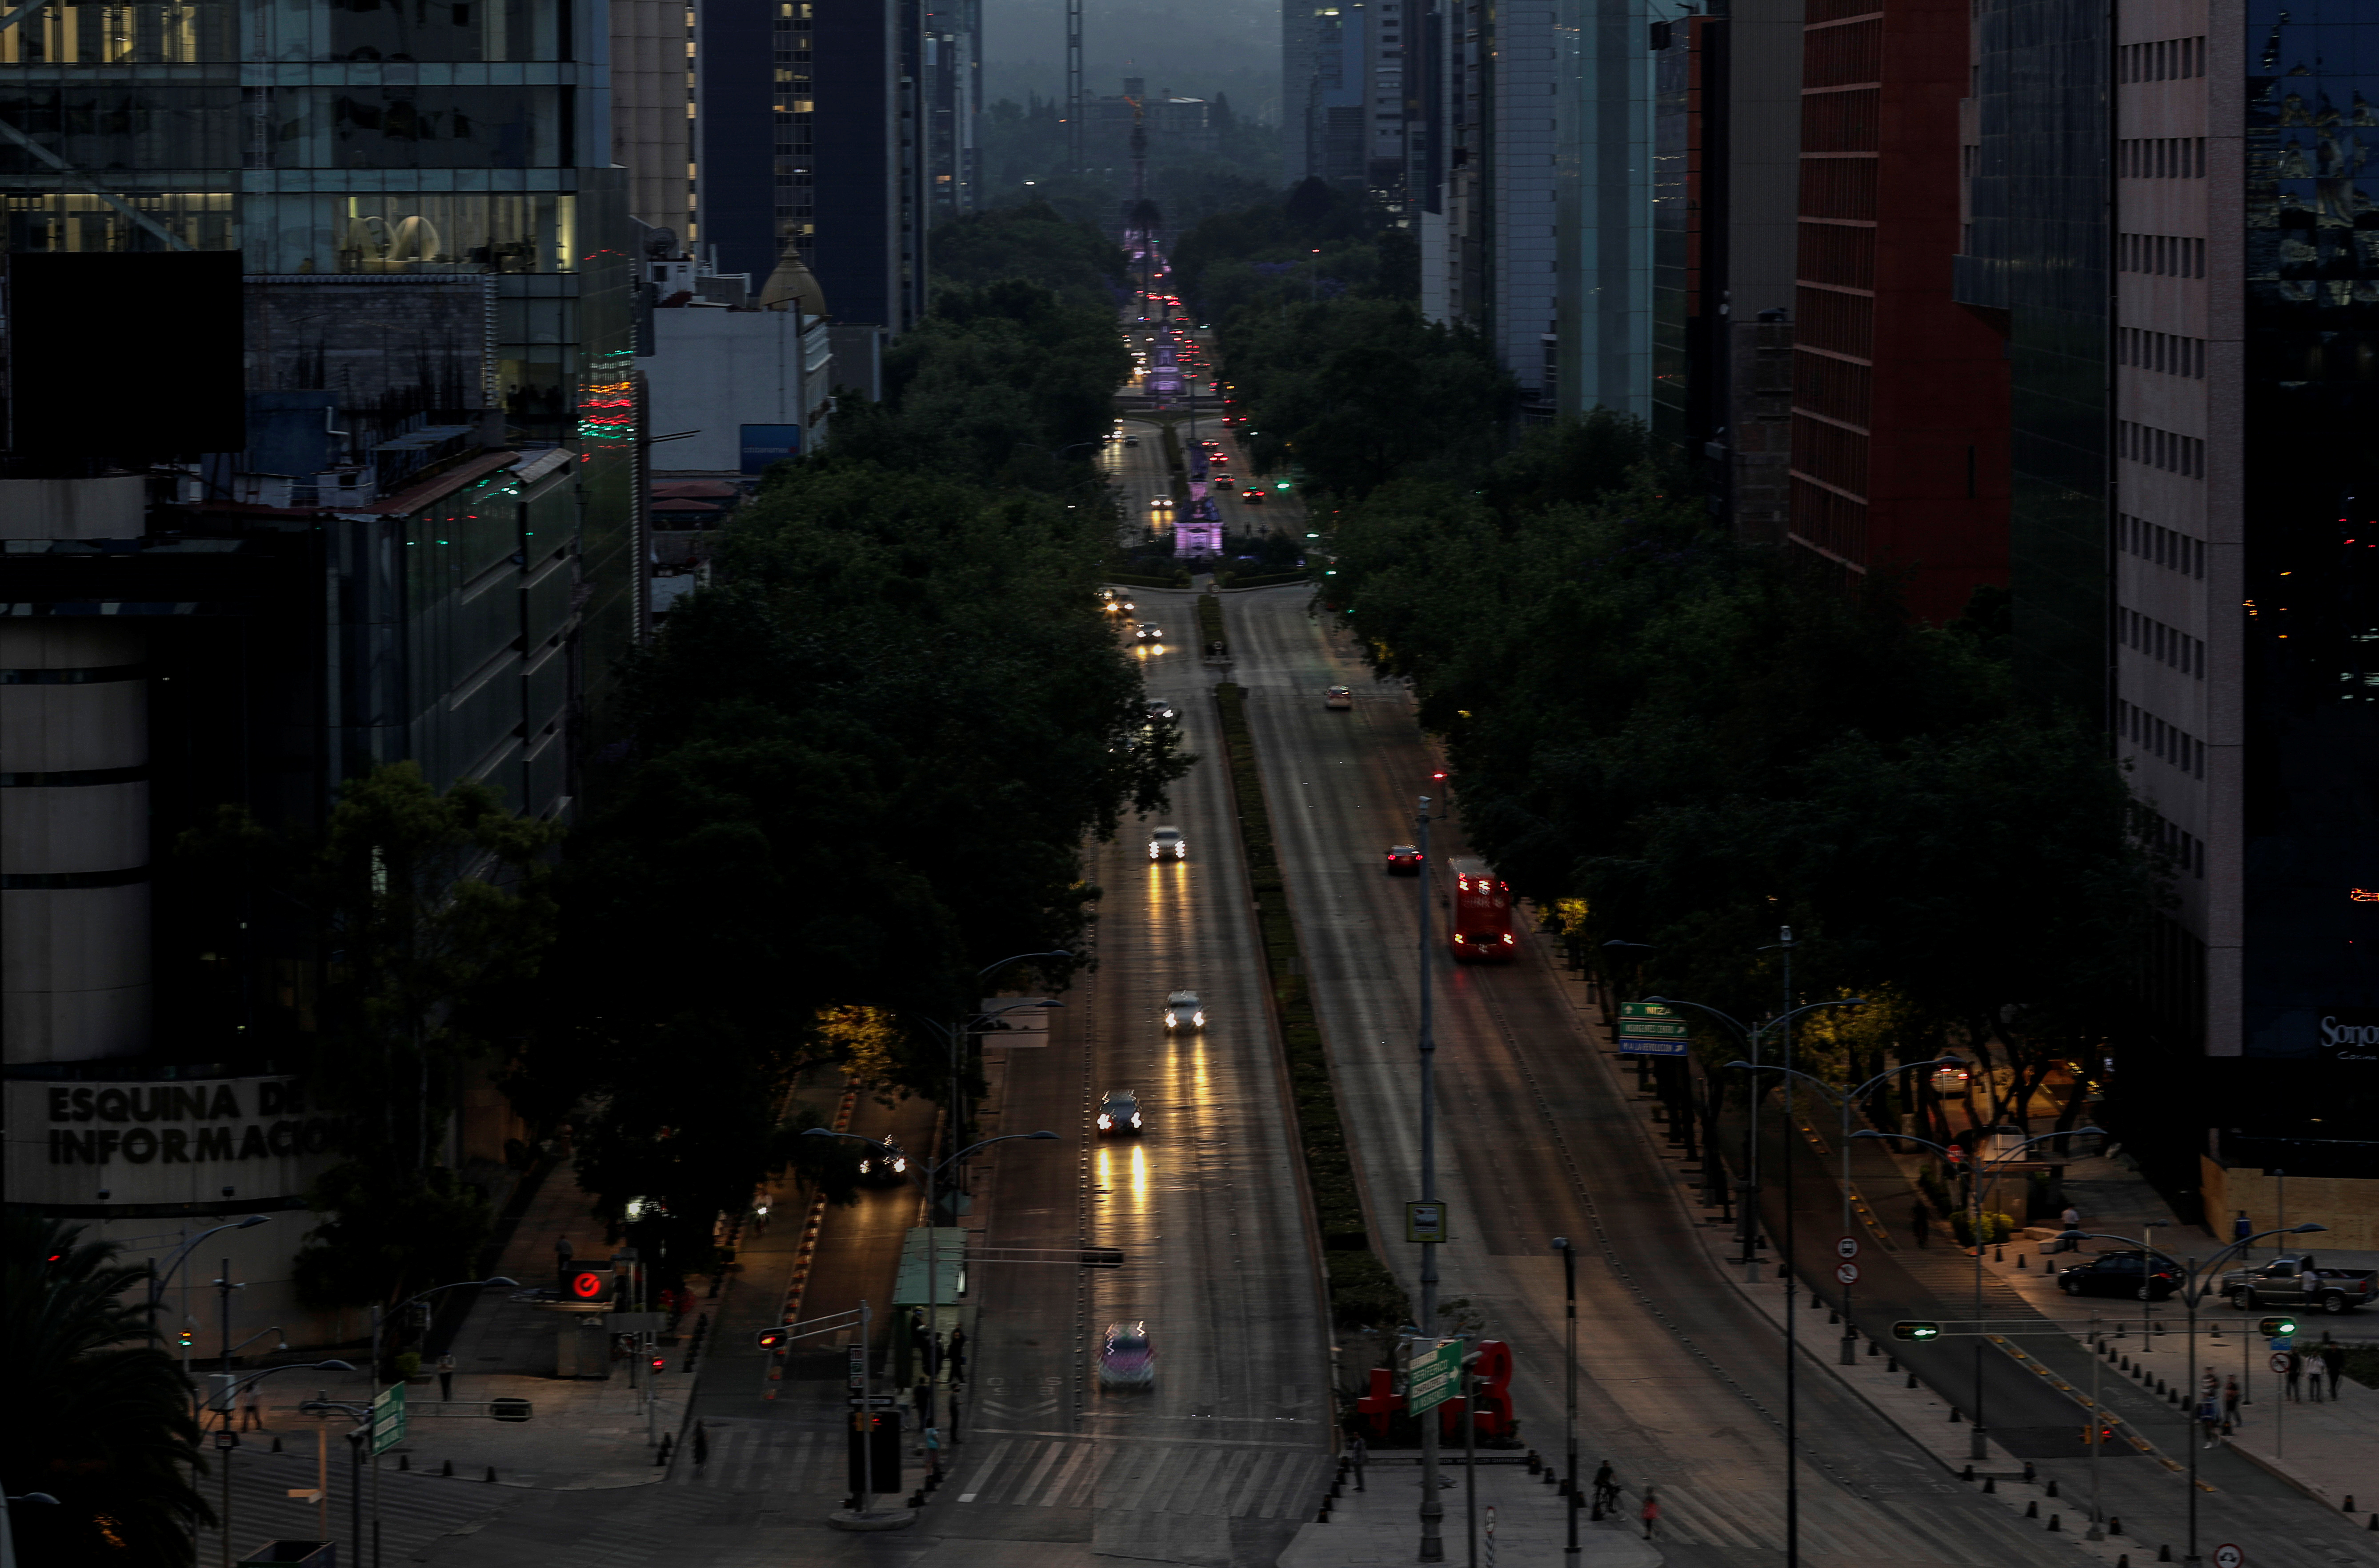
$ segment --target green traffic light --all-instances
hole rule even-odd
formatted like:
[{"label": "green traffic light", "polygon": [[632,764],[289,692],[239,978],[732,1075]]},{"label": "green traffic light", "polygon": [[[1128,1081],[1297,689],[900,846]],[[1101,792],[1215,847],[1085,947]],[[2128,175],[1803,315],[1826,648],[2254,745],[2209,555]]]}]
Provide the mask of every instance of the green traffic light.
[{"label": "green traffic light", "polygon": [[2259,1321],[2259,1331],[2264,1337],[2271,1338],[2291,1336],[2297,1332],[2298,1324],[2293,1319],[2283,1317],[2267,1317]]},{"label": "green traffic light", "polygon": [[1274,488],[1279,491],[1287,491],[1292,488],[1288,481],[1276,481]]},{"label": "green traffic light", "polygon": [[1938,1323],[1926,1321],[1898,1321],[1891,1326],[1894,1339],[1905,1341],[1929,1341],[1938,1338],[1942,1332]]}]

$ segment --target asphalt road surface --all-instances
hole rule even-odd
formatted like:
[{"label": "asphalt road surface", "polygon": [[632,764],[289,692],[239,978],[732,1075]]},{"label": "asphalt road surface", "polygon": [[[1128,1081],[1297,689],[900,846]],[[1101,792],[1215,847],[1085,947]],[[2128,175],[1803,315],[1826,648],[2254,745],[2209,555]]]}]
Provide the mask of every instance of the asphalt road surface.
[{"label": "asphalt road surface", "polygon": [[[1197,764],[1163,817],[1128,823],[1117,842],[1094,850],[1090,872],[1103,891],[1093,940],[1098,965],[1069,992],[1045,1044],[996,1050],[1001,1093],[986,1134],[1051,1128],[1065,1143],[1005,1145],[978,1246],[991,1248],[1117,1247],[1129,1260],[1120,1271],[989,1261],[974,1271],[981,1306],[965,1448],[930,1524],[951,1540],[1033,1540],[1149,1560],[1250,1568],[1273,1562],[1327,1487],[1329,1413],[1325,1326],[1262,987],[1210,694],[1214,676],[1196,657],[1193,594],[1140,589],[1138,616],[1165,628],[1165,651],[1141,653],[1150,694],[1171,698]],[[1144,1322],[1157,1354],[1153,1388],[1103,1391],[1097,1378],[1098,1342],[1109,1322]],[[1133,1091],[1147,1120],[1139,1136],[1098,1136],[1096,1103],[1111,1088]],[[1204,1031],[1162,1027],[1165,994],[1196,989],[1210,1019]],[[1160,822],[1181,828],[1190,850],[1187,862],[1151,862],[1146,830]]]},{"label": "asphalt road surface", "polygon": [[[1708,1269],[1675,1160],[1652,1147],[1625,1102],[1632,1090],[1588,1041],[1556,980],[1531,945],[1510,966],[1455,966],[1444,953],[1442,907],[1433,948],[1440,1099],[1439,1196],[1448,1201],[1455,1241],[1441,1250],[1442,1300],[1466,1299],[1517,1357],[1514,1392],[1524,1440],[1542,1451],[1561,1449],[1562,1279],[1550,1238],[1565,1234],[1579,1247],[1581,1451],[1585,1466],[1609,1458],[1631,1490],[1657,1485],[1665,1505],[1663,1555],[1671,1563],[1718,1565],[1766,1560],[1784,1548],[1782,1383],[1775,1331]],[[1303,588],[1231,596],[1227,613],[1287,876],[1373,1215],[1374,1236],[1401,1235],[1400,1205],[1418,1193],[1416,884],[1383,874],[1385,847],[1413,838],[1413,810],[1431,766],[1401,689],[1371,681],[1348,644],[1308,618]],[[2071,1549],[1974,1494],[1818,1369],[1804,1366],[1799,1381],[1801,1557],[1815,1568],[1943,1562],[1988,1568],[2070,1562]],[[1443,866],[1462,849],[1458,820],[1434,824],[1432,895],[1443,895]],[[1418,1250],[1390,1243],[1390,1262],[1418,1297]],[[1357,689],[1353,712],[1324,710],[1322,693],[1334,682]]]}]

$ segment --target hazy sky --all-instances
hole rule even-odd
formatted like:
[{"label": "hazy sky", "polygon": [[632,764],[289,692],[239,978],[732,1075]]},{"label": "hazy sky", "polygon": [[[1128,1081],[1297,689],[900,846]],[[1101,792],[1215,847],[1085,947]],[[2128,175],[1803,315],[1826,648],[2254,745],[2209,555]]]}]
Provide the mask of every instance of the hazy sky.
[{"label": "hazy sky", "polygon": [[[1281,0],[1086,0],[1084,25],[1087,89],[1094,95],[1117,93],[1124,75],[1144,75],[1150,89],[1198,96],[1227,91],[1236,108],[1251,117],[1278,120]],[[1064,18],[1063,0],[984,0],[986,93],[993,100],[1033,90],[1051,96],[1060,90]]]}]

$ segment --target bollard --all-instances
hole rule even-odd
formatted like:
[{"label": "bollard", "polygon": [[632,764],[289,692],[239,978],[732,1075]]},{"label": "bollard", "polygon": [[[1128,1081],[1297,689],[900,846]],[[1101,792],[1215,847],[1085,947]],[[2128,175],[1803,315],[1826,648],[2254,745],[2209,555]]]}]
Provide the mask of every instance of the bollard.
[{"label": "bollard", "polygon": [[2051,1514],[2046,1528],[2050,1531],[2059,1531],[2061,1527],[2059,1514]]},{"label": "bollard", "polygon": [[2052,1478],[2047,1483],[2045,1495],[2052,1499],[2059,1497],[2059,1485],[2056,1479]]},{"label": "bollard", "polygon": [[1865,1354],[1871,1357],[1880,1354],[1879,1347],[1875,1340],[1870,1337],[1867,1341]]},{"label": "bollard", "polygon": [[1897,1374],[1900,1369],[1897,1365],[1896,1357],[1887,1357],[1887,1364],[1886,1372]]},{"label": "bollard", "polygon": [[453,1460],[449,1459],[443,1462],[440,1474],[444,1478],[452,1478],[453,1474]]},{"label": "bollard", "polygon": [[1974,1472],[1972,1464],[1968,1464],[1965,1467],[1962,1478],[1967,1481],[1974,1480]]},{"label": "bollard", "polygon": [[2156,1561],[2160,1562],[2168,1562],[2173,1561],[2168,1544],[2160,1545]]},{"label": "bollard", "polygon": [[1983,1490],[1985,1494],[1996,1494],[1996,1477],[1987,1476],[1984,1480]]},{"label": "bollard", "polygon": [[2028,1519],[2039,1517],[2037,1500],[2034,1500],[2028,1502],[2024,1517]]},{"label": "bollard", "polygon": [[1962,1422],[1962,1415],[1954,1405],[1950,1411],[1948,1417],[1949,1422],[1952,1424],[1958,1424]]},{"label": "bollard", "polygon": [[486,1467],[485,1483],[494,1483],[497,1479],[495,1465],[489,1465]]},{"label": "bollard", "polygon": [[2023,1480],[2029,1485],[2036,1481],[2036,1472],[2034,1463],[2030,1461],[2024,1461]]},{"label": "bollard", "polygon": [[2355,1505],[2352,1494],[2347,1494],[2341,1511],[2349,1514],[2356,1511]]},{"label": "bollard", "polygon": [[2370,1516],[2370,1521],[2366,1526],[2367,1531],[2379,1531],[2379,1513],[2374,1513]]},{"label": "bollard", "polygon": [[2107,1533],[2110,1536],[2119,1536],[2123,1533],[2120,1523],[2119,1516],[2110,1516]]},{"label": "bollard", "polygon": [[2016,1267],[2019,1272],[2026,1272],[2028,1267],[2024,1256],[2020,1253]]},{"label": "bollard", "polygon": [[1315,1523],[1330,1523],[1330,1511],[1326,1500],[1316,1514]]},{"label": "bollard", "polygon": [[281,1440],[277,1435],[272,1440],[270,1452],[273,1453],[280,1453],[284,1452]]},{"label": "bollard", "polygon": [[1917,1380],[1913,1371],[1907,1374],[1905,1388],[1912,1390],[1917,1388]]}]

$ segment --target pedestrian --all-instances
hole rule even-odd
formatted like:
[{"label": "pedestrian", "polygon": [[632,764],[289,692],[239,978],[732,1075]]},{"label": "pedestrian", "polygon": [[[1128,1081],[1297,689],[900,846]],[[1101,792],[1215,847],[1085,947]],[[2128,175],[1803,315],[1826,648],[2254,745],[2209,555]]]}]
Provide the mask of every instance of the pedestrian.
[{"label": "pedestrian", "polygon": [[698,1422],[694,1429],[692,1447],[694,1464],[698,1468],[706,1463],[708,1450],[706,1429],[704,1424]]},{"label": "pedestrian", "polygon": [[2204,1449],[2210,1449],[2216,1445],[2220,1434],[2221,1411],[2217,1401],[2210,1397],[2200,1402],[2195,1411]]},{"label": "pedestrian", "polygon": [[2318,1353],[2322,1375],[2325,1376],[2328,1385],[2329,1397],[2334,1403],[2337,1399],[2339,1383],[2344,1372],[2347,1357],[2346,1347],[2336,1343],[2325,1334],[2325,1341]]},{"label": "pedestrian", "polygon": [[2242,1424],[2242,1419],[2239,1413],[2241,1393],[2238,1378],[2234,1375],[2227,1379],[2224,1384],[2222,1395],[2226,1427],[2235,1429]]},{"label": "pedestrian", "polygon": [[2253,1236],[2253,1226],[2245,1211],[2241,1210],[2237,1212],[2232,1226],[2234,1244],[2244,1244]]},{"label": "pedestrian", "polygon": [[1657,1526],[1660,1517],[1660,1508],[1655,1490],[1648,1486],[1645,1491],[1644,1500],[1639,1512],[1644,1529],[1644,1538],[1648,1541],[1654,1538]]},{"label": "pedestrian", "polygon": [[2285,1374],[2287,1399],[2298,1402],[2301,1398],[2301,1382],[2304,1358],[2300,1352],[2292,1349],[2285,1353],[2286,1358]]},{"label": "pedestrian", "polygon": [[1930,1213],[1926,1204],[1920,1197],[1913,1204],[1910,1220],[1914,1245],[1921,1248],[1928,1246]]},{"label": "pedestrian", "polygon": [[239,1430],[265,1429],[260,1414],[260,1388],[252,1381],[243,1389],[239,1402],[242,1419]]},{"label": "pedestrian", "polygon": [[[2065,1233],[2079,1232],[2082,1218],[2077,1209],[2069,1202],[2060,1216]],[[2079,1236],[2069,1234],[2060,1237],[2059,1251],[2078,1251],[2080,1248]]]},{"label": "pedestrian", "polygon": [[455,1357],[450,1353],[441,1355],[437,1364],[437,1371],[441,1391],[441,1402],[452,1402],[452,1385],[456,1368]]},{"label": "pedestrian", "polygon": [[1598,1511],[1607,1510],[1616,1505],[1618,1489],[1612,1465],[1606,1459],[1600,1463],[1593,1479],[1593,1504]]},{"label": "pedestrian", "polygon": [[1363,1438],[1359,1435],[1353,1439],[1350,1448],[1351,1458],[1356,1482],[1356,1491],[1360,1492],[1365,1490],[1365,1467],[1368,1452],[1368,1445]]},{"label": "pedestrian", "polygon": [[924,1445],[928,1465],[929,1475],[937,1480],[941,1473],[940,1457],[941,1441],[938,1427],[927,1426],[924,1429]]},{"label": "pedestrian", "polygon": [[2307,1387],[2307,1402],[2319,1404],[2323,1399],[2325,1368],[2318,1348],[2307,1352],[2304,1357],[2305,1367],[2310,1375],[2306,1380]]},{"label": "pedestrian", "polygon": [[950,1380],[954,1384],[963,1381],[966,1337],[962,1326],[954,1326],[948,1337],[948,1350],[951,1367]]}]

